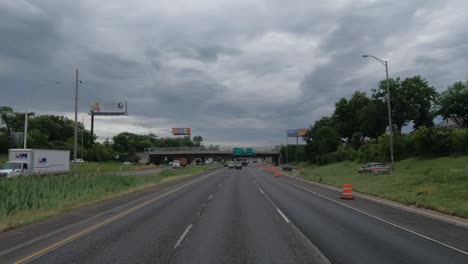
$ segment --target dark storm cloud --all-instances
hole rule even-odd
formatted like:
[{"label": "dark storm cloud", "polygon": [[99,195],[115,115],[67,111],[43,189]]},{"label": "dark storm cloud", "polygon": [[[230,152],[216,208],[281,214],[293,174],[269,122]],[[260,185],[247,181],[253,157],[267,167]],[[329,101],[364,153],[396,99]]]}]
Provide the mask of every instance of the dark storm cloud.
[{"label": "dark storm cloud", "polygon": [[[420,0],[408,2],[367,0],[314,2],[301,0],[286,3],[280,0],[266,1],[253,1],[245,0],[226,2],[204,0],[175,3],[141,0],[130,3],[121,3],[114,1],[24,1],[20,0],[0,2],[0,105],[9,104],[19,111],[29,100],[36,113],[71,113],[73,108],[74,69],[80,68],[80,112],[87,112],[90,103],[96,99],[106,100],[125,99],[129,101],[129,118],[102,119],[105,125],[98,126],[98,137],[109,137],[123,130],[143,132],[151,128],[169,128],[173,126],[191,126],[209,142],[247,142],[258,144],[283,141],[285,128],[307,127],[320,117],[330,115],[337,100],[341,97],[349,97],[356,89],[369,93],[385,75],[383,66],[372,60],[361,58],[362,54],[369,53],[389,60],[391,77],[405,77],[420,74],[439,89],[466,77],[465,65],[468,52],[468,32],[465,11],[468,7],[465,1]],[[60,85],[53,84],[55,80],[62,81]]]}]

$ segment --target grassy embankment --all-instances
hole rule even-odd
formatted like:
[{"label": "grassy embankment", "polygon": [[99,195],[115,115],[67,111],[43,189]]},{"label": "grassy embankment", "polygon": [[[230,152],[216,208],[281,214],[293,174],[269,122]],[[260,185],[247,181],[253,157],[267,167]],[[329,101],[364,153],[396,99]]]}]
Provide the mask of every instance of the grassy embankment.
[{"label": "grassy embankment", "polygon": [[204,172],[217,165],[210,166],[198,166],[182,168],[176,170],[168,169],[156,174],[132,176],[92,175],[81,175],[76,177],[67,175],[57,175],[21,177],[0,180],[0,231],[6,230],[14,228],[60,214],[69,210],[107,200],[128,193],[136,191],[162,183],[193,175]]},{"label": "grassy embankment", "polygon": [[468,218],[468,156],[462,157],[447,157],[427,160],[414,158],[403,160],[395,164],[396,173],[392,175],[379,175],[368,174],[360,175],[357,171],[363,164],[355,162],[343,162],[322,166],[312,166],[308,165],[302,166],[301,176],[307,179],[338,187],[345,183],[351,183],[353,186],[353,190],[396,201],[406,204],[436,210],[445,213]]}]

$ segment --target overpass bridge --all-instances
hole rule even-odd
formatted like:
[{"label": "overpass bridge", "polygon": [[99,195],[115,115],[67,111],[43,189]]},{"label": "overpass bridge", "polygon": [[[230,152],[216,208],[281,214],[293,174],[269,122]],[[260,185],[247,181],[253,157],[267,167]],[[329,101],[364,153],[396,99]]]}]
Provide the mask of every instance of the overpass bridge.
[{"label": "overpass bridge", "polygon": [[164,164],[176,158],[187,158],[189,162],[190,162],[198,158],[203,159],[211,158],[214,160],[220,159],[229,160],[238,160],[250,158],[271,158],[273,163],[278,163],[280,154],[279,150],[274,147],[254,147],[250,148],[252,151],[251,155],[235,155],[233,149],[238,148],[245,149],[242,147],[223,147],[217,146],[212,148],[202,147],[181,147],[159,148],[147,148],[143,153],[137,153],[142,163]]}]

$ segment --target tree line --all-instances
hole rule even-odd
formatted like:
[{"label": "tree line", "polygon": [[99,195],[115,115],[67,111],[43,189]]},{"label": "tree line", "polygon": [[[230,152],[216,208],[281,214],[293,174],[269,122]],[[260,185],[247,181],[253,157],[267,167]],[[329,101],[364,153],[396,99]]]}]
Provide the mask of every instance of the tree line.
[{"label": "tree line", "polygon": [[[97,161],[97,162],[117,159],[121,161],[137,161],[136,152],[143,152],[146,148],[155,147],[203,147],[203,140],[202,136],[194,136],[191,140],[188,136],[184,137],[170,138],[160,137],[155,134],[151,133],[144,135],[126,132],[120,133],[111,138],[112,140],[107,139],[101,143],[96,141],[97,137],[87,130],[81,122],[78,122],[78,157],[90,161]],[[73,151],[74,125],[74,121],[64,116],[50,115],[39,115],[37,116],[33,113],[28,113],[28,126],[27,147],[38,149],[60,149]],[[23,148],[23,142],[15,142],[11,132],[24,132],[24,127],[25,113],[14,112],[12,108],[8,106],[0,106],[0,119],[2,126],[0,126],[0,154],[6,154],[9,148]],[[220,147],[211,145],[207,148],[214,149]],[[83,152],[81,148],[83,145]]]},{"label": "tree line", "polygon": [[[399,78],[388,80],[393,127],[395,158],[402,159],[414,156],[434,157],[455,154],[461,155],[468,154],[468,82],[455,82],[439,94],[422,76],[417,75],[403,80]],[[369,97],[365,92],[355,91],[349,99],[342,98],[336,102],[334,111],[331,116],[322,117],[313,124],[305,137],[306,145],[302,146],[283,146],[281,150],[284,158],[288,152],[288,162],[296,162],[305,161],[320,164],[346,160],[360,160],[364,162],[376,161],[381,162],[388,161],[390,157],[389,153],[387,95],[387,80],[382,80],[377,89],[372,89]],[[451,120],[458,129],[450,129],[434,125],[434,118],[438,116]],[[402,128],[410,123],[414,124],[411,132],[407,134],[402,134]]]}]

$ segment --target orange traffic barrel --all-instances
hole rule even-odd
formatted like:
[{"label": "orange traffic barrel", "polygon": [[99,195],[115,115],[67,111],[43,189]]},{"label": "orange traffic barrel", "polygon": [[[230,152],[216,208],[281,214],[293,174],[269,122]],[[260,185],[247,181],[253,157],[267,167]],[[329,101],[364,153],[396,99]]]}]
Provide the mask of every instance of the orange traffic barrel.
[{"label": "orange traffic barrel", "polygon": [[275,169],[274,171],[274,175],[275,177],[279,177],[280,175],[278,169]]},{"label": "orange traffic barrel", "polygon": [[344,184],[342,187],[342,194],[341,199],[353,199],[352,192],[352,185],[350,184]]}]

